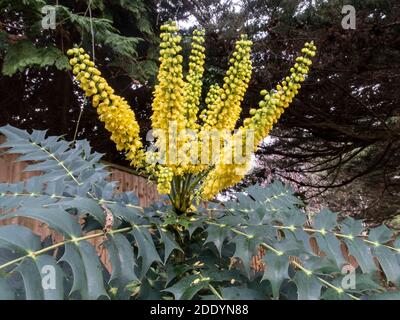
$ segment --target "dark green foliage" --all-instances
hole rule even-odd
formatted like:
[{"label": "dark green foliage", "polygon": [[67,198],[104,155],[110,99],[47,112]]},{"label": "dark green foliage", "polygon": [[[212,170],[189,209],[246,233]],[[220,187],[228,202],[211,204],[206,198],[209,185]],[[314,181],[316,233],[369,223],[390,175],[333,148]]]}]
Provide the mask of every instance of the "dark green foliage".
[{"label": "dark green foliage", "polygon": [[[120,1],[106,0],[92,1],[90,7],[88,1],[78,1],[73,5],[68,1],[61,1],[55,8],[57,27],[55,31],[43,30],[41,26],[43,15],[41,11],[45,5],[54,5],[53,1],[17,1],[1,1],[2,17],[5,21],[5,27],[2,32],[4,39],[0,48],[3,59],[2,74],[12,76],[17,72],[21,72],[30,67],[41,67],[54,65],[59,70],[69,70],[69,65],[63,51],[69,48],[74,44],[82,43],[86,46],[101,51],[107,50],[108,58],[116,59],[125,58],[125,63],[118,66],[123,69],[127,66],[126,59],[134,64],[139,55],[139,41],[149,40],[149,45],[155,44],[155,37],[147,15],[147,10],[143,1]],[[115,26],[114,19],[118,19],[121,13],[133,20],[126,23],[130,24],[134,23],[138,36],[132,36],[132,34],[124,34]],[[61,45],[58,41],[58,37],[62,38]],[[15,31],[23,31],[22,36]],[[141,76],[136,73],[135,77]]]}]

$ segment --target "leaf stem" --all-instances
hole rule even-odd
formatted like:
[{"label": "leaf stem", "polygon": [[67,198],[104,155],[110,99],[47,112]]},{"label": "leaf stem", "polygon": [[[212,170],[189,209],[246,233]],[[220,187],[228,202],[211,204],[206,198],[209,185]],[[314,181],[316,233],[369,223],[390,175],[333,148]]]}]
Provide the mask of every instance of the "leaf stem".
[{"label": "leaf stem", "polygon": [[215,296],[220,300],[224,300],[221,294],[216,290],[214,286],[209,283],[208,286]]},{"label": "leaf stem", "polygon": [[55,155],[50,152],[45,148],[40,146],[36,143],[35,142],[31,142],[31,144],[38,148],[47,154],[57,162],[66,172],[73,180],[78,186],[81,186],[83,184],[77,180],[74,175],[72,171],[71,171],[65,166],[63,162],[58,159]]},{"label": "leaf stem", "polygon": [[[303,272],[308,276],[313,276],[322,283],[326,286],[331,288],[335,290],[339,293],[344,293],[352,299],[356,300],[360,300],[359,298],[346,292],[342,289],[338,287],[337,287],[320,277],[316,275],[314,275],[312,271],[305,268],[298,262],[293,260],[291,263]],[[222,228],[228,228],[233,232],[247,237],[248,238],[252,236],[248,235],[241,231],[227,225],[221,224],[219,224],[215,222],[205,221],[205,223],[213,225],[218,225]],[[276,249],[272,246],[264,242],[261,242],[260,245],[270,250],[275,254],[279,256],[285,255],[288,256],[285,253]]]},{"label": "leaf stem", "polygon": [[111,230],[107,232],[100,232],[93,234],[80,237],[66,240],[55,244],[37,251],[31,252],[23,256],[16,259],[10,261],[2,265],[0,265],[0,270],[1,270],[16,263],[20,262],[26,258],[29,257],[33,259],[37,256],[38,256],[52,250],[70,243],[75,243],[75,244],[82,241],[91,239],[103,236],[110,234],[110,235],[115,234],[127,232],[131,231],[133,227],[129,227],[115,230]]}]

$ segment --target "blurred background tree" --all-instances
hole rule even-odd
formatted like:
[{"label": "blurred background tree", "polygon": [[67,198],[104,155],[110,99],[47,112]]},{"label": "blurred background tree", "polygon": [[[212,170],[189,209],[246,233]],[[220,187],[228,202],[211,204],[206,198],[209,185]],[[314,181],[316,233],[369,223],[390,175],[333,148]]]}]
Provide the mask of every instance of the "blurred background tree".
[{"label": "blurred background tree", "polygon": [[[77,85],[73,83],[66,51],[75,45],[80,45],[93,54],[96,62],[114,88],[136,106],[138,115],[145,123],[148,119],[147,108],[157,69],[158,26],[161,22],[157,9],[157,2],[141,0],[53,0],[49,1],[17,0],[0,0],[0,56],[1,66],[0,87],[1,125],[8,123],[24,128],[49,129],[51,134],[65,134],[68,139],[83,138],[90,140],[95,149],[108,155],[109,161],[119,161],[120,156],[108,139],[108,134],[98,120],[96,112],[83,98]],[[43,16],[42,8],[49,4],[56,8],[56,29],[42,29]]]},{"label": "blurred background tree", "polygon": [[[222,81],[230,53],[240,33],[247,33],[254,42],[253,54],[254,74],[245,102],[243,118],[251,107],[257,104],[260,89],[271,88],[286,74],[294,55],[306,41],[314,40],[320,50],[311,74],[294,104],[285,114],[271,136],[259,152],[254,170],[238,188],[256,182],[264,183],[276,179],[291,183],[302,197],[315,207],[324,205],[377,223],[400,214],[400,107],[398,91],[400,87],[400,6],[397,0],[313,0],[158,0],[58,1],[57,30],[42,30],[37,27],[42,16],[40,10],[44,3],[56,5],[56,1],[0,1],[1,11],[0,43],[3,74],[0,78],[0,125],[7,123],[26,128],[49,128],[52,134],[67,134],[71,139],[74,135],[81,107],[85,105],[78,130],[78,137],[89,139],[97,151],[107,153],[107,159],[113,162],[125,164],[95,116],[95,110],[84,103],[66,68],[64,53],[69,46],[81,43],[90,52],[93,45],[90,20],[92,14],[96,61],[118,93],[126,97],[137,114],[145,135],[149,126],[151,94],[155,80],[157,57],[157,36],[160,24],[169,19],[177,19],[188,32],[197,24],[206,29],[207,51],[205,93],[210,84]],[[356,10],[356,30],[345,30],[342,26],[342,9],[345,4],[352,4]],[[40,55],[47,59],[37,59]]]}]

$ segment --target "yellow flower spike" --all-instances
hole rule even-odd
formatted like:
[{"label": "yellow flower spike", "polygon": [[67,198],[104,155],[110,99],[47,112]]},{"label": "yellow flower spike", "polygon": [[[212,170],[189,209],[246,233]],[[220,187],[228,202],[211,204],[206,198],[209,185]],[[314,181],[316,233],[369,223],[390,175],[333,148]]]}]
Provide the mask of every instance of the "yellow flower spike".
[{"label": "yellow flower spike", "polygon": [[[254,130],[254,139],[252,147],[249,153],[244,156],[247,163],[233,164],[227,164],[228,160],[225,155],[224,151],[221,152],[222,155],[211,172],[207,176],[202,186],[202,197],[205,199],[211,199],[220,192],[225,189],[234,185],[242,180],[248,171],[251,158],[251,153],[255,151],[260,143],[268,136],[272,127],[271,122],[275,124],[293,99],[300,87],[300,82],[304,81],[309,69],[304,67],[309,65],[310,57],[314,56],[316,48],[313,44],[306,44],[304,48],[308,48],[305,55],[302,59],[297,59],[294,68],[291,68],[291,75],[285,78],[281,83],[277,85],[277,91],[269,93],[264,90],[260,93],[264,98],[260,103],[258,109],[253,109],[251,112],[252,117],[245,119],[243,125],[234,136],[238,136],[244,130]],[[241,139],[242,149],[246,148],[246,140]],[[285,83],[290,85],[284,91]],[[289,102],[282,104],[282,98]],[[295,69],[301,70],[296,73]]]},{"label": "yellow flower spike", "polygon": [[[163,141],[166,152],[163,156],[167,166],[170,168],[175,175],[180,175],[187,171],[187,166],[184,165],[185,161],[185,155],[180,153],[188,139],[182,133],[188,127],[195,126],[195,117],[197,113],[195,104],[197,103],[196,98],[192,99],[187,96],[188,89],[193,84],[186,84],[183,79],[183,68],[182,66],[183,58],[180,54],[182,47],[180,46],[181,38],[177,33],[178,29],[175,23],[172,22],[162,27],[161,41],[160,48],[160,66],[158,76],[158,83],[155,87],[153,105],[152,103],[153,113],[151,118],[153,129],[159,132],[155,135],[157,140],[155,145],[158,147],[162,146],[161,140],[161,135],[166,135],[167,139]],[[197,64],[188,75],[189,78],[199,78],[199,70]],[[176,139],[169,134],[171,127],[176,131],[177,135]],[[200,50],[197,48],[195,52],[199,58]],[[197,79],[194,87],[198,87]],[[195,48],[199,44],[194,43]]]},{"label": "yellow flower spike", "polygon": [[204,30],[195,30],[193,34],[191,54],[189,58],[189,71],[186,77],[185,98],[186,96],[186,112],[185,116],[187,121],[187,128],[193,130],[197,131],[199,127],[197,123],[197,116],[199,108],[201,95],[202,91],[203,82],[202,80],[204,71],[205,55],[205,49],[203,45],[204,41],[204,37],[205,33]]},{"label": "yellow flower spike", "polygon": [[[204,121],[202,129],[206,131],[214,128],[220,130],[224,130],[225,129],[231,131],[235,128],[236,123],[239,118],[241,110],[241,103],[247,90],[252,74],[252,64],[250,58],[251,48],[252,42],[248,40],[243,35],[240,40],[236,42],[235,50],[233,54],[233,58],[230,59],[230,66],[224,79],[224,83],[222,89],[220,89],[215,99],[209,99],[208,102],[206,111],[202,112],[202,120]],[[212,94],[211,89],[209,95]]]},{"label": "yellow flower spike", "polygon": [[[80,87],[85,91],[85,95],[92,98],[92,105],[96,108],[99,115],[99,119],[105,123],[105,127],[111,134],[111,138],[116,144],[118,150],[126,152],[126,156],[134,165],[139,167],[143,166],[144,152],[139,133],[140,129],[135,117],[134,113],[124,99],[115,95],[116,104],[112,107],[108,98],[109,92],[114,92],[108,85],[105,79],[100,77],[101,73],[94,67],[94,63],[89,60],[89,57],[82,48],[69,49],[67,54],[75,56],[70,61],[71,65],[75,65],[73,72],[78,82],[80,82]],[[133,138],[138,143],[129,145],[128,141]],[[78,65],[78,59],[85,62]],[[118,120],[123,118],[124,121]],[[93,67],[86,67],[91,65]]]}]

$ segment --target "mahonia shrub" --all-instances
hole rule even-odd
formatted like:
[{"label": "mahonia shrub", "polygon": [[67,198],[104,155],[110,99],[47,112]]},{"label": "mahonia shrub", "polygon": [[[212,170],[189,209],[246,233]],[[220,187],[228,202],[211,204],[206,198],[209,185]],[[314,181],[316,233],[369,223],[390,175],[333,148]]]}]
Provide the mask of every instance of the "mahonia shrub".
[{"label": "mahonia shrub", "polygon": [[[47,136],[45,130],[28,132],[9,126],[0,128],[7,141],[2,146],[9,153],[21,154],[18,161],[31,161],[26,171],[40,171],[41,175],[13,184],[0,184],[0,219],[6,223],[0,227],[0,299],[291,299],[380,299],[399,297],[400,267],[399,263],[400,243],[396,234],[384,225],[368,230],[362,221],[349,218],[340,221],[336,213],[324,210],[310,218],[304,211],[304,204],[294,195],[292,190],[277,182],[266,187],[254,186],[238,193],[231,193],[223,202],[214,199],[217,194],[240,181],[249,170],[252,154],[263,141],[298,92],[309,71],[316,48],[313,43],[306,43],[290,72],[272,91],[262,90],[259,107],[252,109],[240,128],[236,128],[244,96],[251,78],[251,41],[244,35],[237,41],[223,84],[212,84],[203,104],[201,97],[205,57],[204,30],[194,31],[188,71],[184,74],[181,40],[176,24],[172,22],[162,27],[160,50],[160,69],[154,93],[152,123],[154,140],[150,148],[145,149],[134,113],[125,100],[116,94],[81,47],[68,50],[75,79],[92,102],[118,150],[125,152],[127,159],[156,183],[162,199],[148,208],[140,207],[137,197],[131,192],[117,192],[117,183],[109,180],[109,171],[100,163],[101,155],[92,151],[87,141],[66,141],[61,137]],[[43,223],[61,237],[42,239],[26,226],[8,223],[14,217],[30,218]],[[101,239],[109,264],[99,258],[92,239]]]}]

